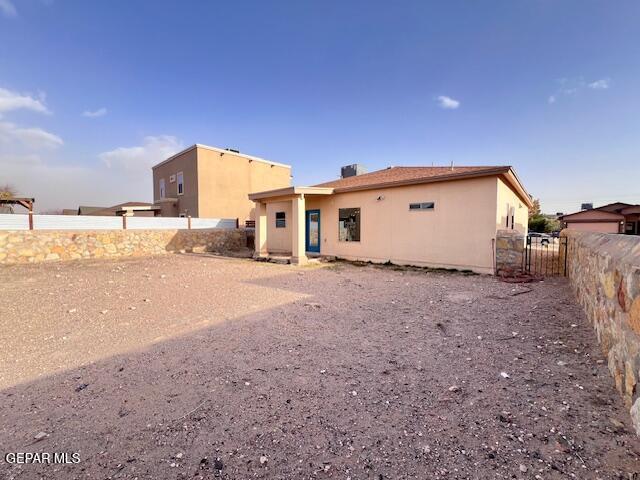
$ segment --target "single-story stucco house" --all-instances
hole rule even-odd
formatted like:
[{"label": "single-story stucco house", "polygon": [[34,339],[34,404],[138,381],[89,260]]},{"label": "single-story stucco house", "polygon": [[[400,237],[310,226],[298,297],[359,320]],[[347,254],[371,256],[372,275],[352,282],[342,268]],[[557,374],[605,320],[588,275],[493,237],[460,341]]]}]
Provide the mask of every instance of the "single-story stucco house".
[{"label": "single-story stucco house", "polygon": [[603,233],[610,233],[614,234],[621,233],[633,235],[640,235],[640,205],[635,205],[622,202],[615,202],[593,209],[589,209],[559,217],[563,224],[564,228],[575,230]]},{"label": "single-story stucco house", "polygon": [[495,242],[497,229],[514,229],[526,235],[531,198],[510,166],[457,166],[453,167],[392,167],[360,175],[355,175],[309,187],[296,186],[252,193],[248,196],[255,204],[256,235],[255,242],[256,256],[289,255],[292,263],[304,263],[308,256],[324,255],[350,260],[472,270],[479,273],[494,273]]}]

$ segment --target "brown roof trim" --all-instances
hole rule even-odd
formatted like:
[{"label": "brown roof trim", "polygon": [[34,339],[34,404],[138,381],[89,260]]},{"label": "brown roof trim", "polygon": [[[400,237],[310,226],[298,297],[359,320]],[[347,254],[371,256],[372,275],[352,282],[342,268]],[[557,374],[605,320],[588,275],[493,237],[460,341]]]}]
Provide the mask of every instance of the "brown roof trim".
[{"label": "brown roof trim", "polygon": [[568,220],[564,222],[568,224],[573,223],[616,223],[616,224],[620,223],[620,221],[624,220],[624,218],[620,219],[615,219],[611,218],[613,219],[582,219]]},{"label": "brown roof trim", "polygon": [[420,184],[455,180],[459,179],[474,178],[501,174],[509,171],[510,167],[506,166],[488,170],[484,170],[480,172],[463,172],[437,176],[416,178],[407,180],[402,180],[386,182],[350,187],[334,187],[334,192],[338,193],[386,188]]}]

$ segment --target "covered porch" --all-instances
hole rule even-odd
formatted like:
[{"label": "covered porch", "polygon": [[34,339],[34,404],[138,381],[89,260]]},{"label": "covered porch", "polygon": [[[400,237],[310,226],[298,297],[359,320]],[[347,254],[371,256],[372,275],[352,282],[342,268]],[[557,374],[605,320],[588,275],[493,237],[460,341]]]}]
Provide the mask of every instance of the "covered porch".
[{"label": "covered porch", "polygon": [[249,194],[249,199],[255,202],[255,258],[262,259],[289,257],[292,264],[305,264],[308,260],[308,254],[320,254],[320,209],[307,210],[307,199],[318,199],[333,194],[333,188],[305,187],[289,187],[279,189]]}]

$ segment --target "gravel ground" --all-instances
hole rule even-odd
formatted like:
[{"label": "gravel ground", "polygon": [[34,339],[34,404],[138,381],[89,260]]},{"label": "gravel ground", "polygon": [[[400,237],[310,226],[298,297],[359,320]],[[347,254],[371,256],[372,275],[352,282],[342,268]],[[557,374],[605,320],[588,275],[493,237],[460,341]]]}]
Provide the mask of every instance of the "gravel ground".
[{"label": "gravel ground", "polygon": [[[632,432],[628,415],[616,392],[592,330],[563,279],[516,286],[485,276],[334,264],[301,268],[198,255],[172,255],[155,258],[76,262],[0,268],[0,451],[0,477],[14,479],[50,478],[147,479],[217,478],[456,479],[461,478],[632,479],[640,475],[640,441]],[[4,457],[7,452],[77,452],[81,463],[61,465],[8,464]]]}]

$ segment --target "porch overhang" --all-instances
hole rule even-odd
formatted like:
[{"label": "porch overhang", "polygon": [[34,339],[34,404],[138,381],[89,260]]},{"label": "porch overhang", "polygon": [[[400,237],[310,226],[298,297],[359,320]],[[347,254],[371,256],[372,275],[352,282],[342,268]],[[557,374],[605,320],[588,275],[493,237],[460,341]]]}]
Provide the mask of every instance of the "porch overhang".
[{"label": "porch overhang", "polygon": [[316,187],[309,187],[294,186],[266,191],[251,193],[248,196],[251,201],[263,201],[302,195],[330,195],[334,193],[334,188]]},{"label": "porch overhang", "polygon": [[325,187],[300,187],[292,186],[284,188],[248,194],[249,199],[255,202],[255,250],[254,257],[259,259],[268,258],[269,254],[267,239],[267,205],[276,202],[291,202],[290,230],[291,238],[291,264],[302,264],[307,263],[305,235],[306,199],[315,196],[324,196],[333,194],[334,189]]}]

